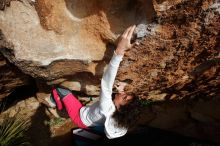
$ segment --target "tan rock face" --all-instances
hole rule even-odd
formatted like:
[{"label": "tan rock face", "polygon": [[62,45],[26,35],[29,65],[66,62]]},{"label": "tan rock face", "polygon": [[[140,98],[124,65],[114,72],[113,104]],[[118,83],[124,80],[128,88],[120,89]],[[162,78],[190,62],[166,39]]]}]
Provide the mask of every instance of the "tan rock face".
[{"label": "tan rock face", "polygon": [[[37,79],[39,91],[38,96],[43,98],[50,88],[48,85],[59,84],[78,91],[81,91],[90,95],[98,95],[100,87],[100,78],[113,53],[115,40],[122,31],[130,25],[136,24],[138,27],[136,45],[126,54],[118,72],[117,79],[122,81],[127,79],[133,81],[126,90],[137,94],[144,99],[150,99],[158,103],[143,109],[143,114],[139,122],[153,126],[178,132],[187,135],[219,142],[219,114],[215,111],[219,111],[220,67],[219,35],[220,33],[220,16],[219,3],[212,0],[123,0],[111,0],[105,1],[95,0],[91,1],[87,0],[39,0],[33,1],[27,0],[17,1],[3,0],[8,3],[0,3],[0,27],[1,31],[0,40],[0,52],[13,64],[25,73]],[[19,83],[21,77],[17,77]],[[44,83],[38,83],[39,80]]]},{"label": "tan rock face", "polygon": [[[106,59],[113,50],[105,46],[109,43],[113,43],[119,34],[128,26],[146,19],[151,14],[146,15],[143,8],[141,7],[141,1],[136,4],[129,1],[118,2],[114,1],[85,1],[59,0],[55,1],[43,0],[37,0],[35,3],[26,0],[22,1],[11,1],[10,6],[3,11],[0,11],[0,25],[5,41],[11,44],[13,46],[3,46],[12,50],[3,51],[3,53],[7,55],[10,61],[14,63],[26,73],[32,76],[43,78],[47,80],[56,79],[68,75],[72,75],[78,72],[91,72],[94,74],[101,72],[104,68],[100,68],[94,73],[93,67],[95,60],[95,65]],[[153,4],[149,5],[149,9],[153,10]]]}]

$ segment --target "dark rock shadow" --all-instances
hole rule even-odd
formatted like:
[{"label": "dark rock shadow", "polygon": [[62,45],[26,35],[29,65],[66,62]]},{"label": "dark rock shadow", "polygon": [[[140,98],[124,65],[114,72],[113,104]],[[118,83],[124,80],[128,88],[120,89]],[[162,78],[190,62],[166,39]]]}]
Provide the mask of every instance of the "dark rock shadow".
[{"label": "dark rock shadow", "polygon": [[38,109],[37,109],[35,113],[31,118],[31,125],[27,133],[30,139],[32,146],[48,146],[48,144],[51,140],[51,136],[50,127],[45,124],[45,121],[49,121],[51,119],[46,115],[45,110],[45,106],[41,105],[40,105]]},{"label": "dark rock shadow", "polygon": [[5,97],[0,103],[0,113],[15,105],[20,101],[26,99],[35,95],[35,93],[37,90],[36,86],[34,84],[32,85],[27,85],[19,86],[15,88],[14,89],[9,95],[10,96]]},{"label": "dark rock shadow", "polygon": [[95,145],[97,146],[101,145],[110,146],[116,146],[129,145],[133,145],[140,146],[138,145],[157,146],[217,146],[220,144],[213,143],[209,141],[201,140],[184,136],[178,134],[163,130],[151,127],[142,126],[134,132],[126,135],[123,137],[110,140],[109,139],[105,139],[96,143]]},{"label": "dark rock shadow", "polygon": [[70,132],[63,135],[52,137],[52,133],[51,132],[50,127],[46,122],[50,121],[51,118],[47,115],[46,115],[45,111],[47,107],[41,104],[38,109],[37,109],[35,114],[31,117],[31,125],[28,131],[27,132],[28,135],[32,146],[62,146],[60,145],[67,146],[72,146],[71,130]]},{"label": "dark rock shadow", "polygon": [[74,142],[73,144],[72,134],[71,136],[71,131],[63,135],[54,137],[52,138],[48,146],[73,146]]}]

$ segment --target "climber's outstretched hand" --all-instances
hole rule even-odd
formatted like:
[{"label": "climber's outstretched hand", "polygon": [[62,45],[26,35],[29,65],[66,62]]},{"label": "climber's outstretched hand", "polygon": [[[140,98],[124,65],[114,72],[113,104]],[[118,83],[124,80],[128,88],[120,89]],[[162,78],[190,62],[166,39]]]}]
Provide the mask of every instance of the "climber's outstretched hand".
[{"label": "climber's outstretched hand", "polygon": [[119,39],[116,50],[116,52],[115,50],[116,54],[120,55],[124,55],[125,51],[131,48],[132,44],[131,46],[131,39],[134,31],[136,27],[135,25],[128,27],[124,32],[119,38]]}]

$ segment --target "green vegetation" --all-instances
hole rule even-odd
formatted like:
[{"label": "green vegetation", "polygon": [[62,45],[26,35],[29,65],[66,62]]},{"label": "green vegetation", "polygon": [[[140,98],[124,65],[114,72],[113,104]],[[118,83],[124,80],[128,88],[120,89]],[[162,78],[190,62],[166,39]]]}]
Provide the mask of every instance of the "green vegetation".
[{"label": "green vegetation", "polygon": [[18,116],[18,117],[9,118],[5,120],[4,121],[0,126],[0,146],[29,146],[31,145],[26,134],[26,132],[30,126],[30,121],[28,120],[22,119],[22,118]]},{"label": "green vegetation", "polygon": [[140,102],[141,106],[146,107],[151,105],[155,102],[154,101],[146,99],[141,99]]},{"label": "green vegetation", "polygon": [[45,123],[44,121],[45,125],[54,126],[59,126],[63,125],[63,124],[65,121],[65,119],[61,118],[54,118],[49,121],[45,121]]}]

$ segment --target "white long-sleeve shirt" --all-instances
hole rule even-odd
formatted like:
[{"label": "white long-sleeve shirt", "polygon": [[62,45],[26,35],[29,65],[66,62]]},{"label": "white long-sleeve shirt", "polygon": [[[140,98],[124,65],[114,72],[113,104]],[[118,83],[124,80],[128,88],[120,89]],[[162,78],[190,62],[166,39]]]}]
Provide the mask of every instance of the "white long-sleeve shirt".
[{"label": "white long-sleeve shirt", "polygon": [[115,52],[103,76],[101,81],[101,85],[100,100],[89,106],[85,106],[80,109],[80,116],[83,123],[87,126],[93,126],[104,125],[105,129],[106,136],[110,139],[111,139],[123,136],[127,133],[127,129],[126,128],[118,127],[116,122],[112,117],[112,116],[116,109],[112,99],[112,90],[114,82],[120,63],[121,62],[123,57],[122,55],[117,55]]}]

